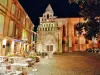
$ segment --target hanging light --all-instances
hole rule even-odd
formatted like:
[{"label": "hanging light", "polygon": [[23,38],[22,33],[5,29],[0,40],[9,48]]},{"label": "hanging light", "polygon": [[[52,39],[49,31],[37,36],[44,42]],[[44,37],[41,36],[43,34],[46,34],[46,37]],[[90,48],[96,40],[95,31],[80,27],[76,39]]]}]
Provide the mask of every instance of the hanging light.
[{"label": "hanging light", "polygon": [[3,45],[6,45],[6,41],[8,40],[4,39],[2,42]]}]

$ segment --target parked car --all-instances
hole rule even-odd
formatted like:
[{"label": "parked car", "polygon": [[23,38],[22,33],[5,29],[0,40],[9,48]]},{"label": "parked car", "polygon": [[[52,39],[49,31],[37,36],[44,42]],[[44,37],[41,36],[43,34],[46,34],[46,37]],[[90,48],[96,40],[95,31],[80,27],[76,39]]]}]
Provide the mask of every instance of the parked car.
[{"label": "parked car", "polygon": [[100,49],[96,48],[95,49],[94,47],[93,52],[98,53],[100,52]]},{"label": "parked car", "polygon": [[87,52],[99,53],[100,51],[100,49],[98,48],[87,48],[86,51]]},{"label": "parked car", "polygon": [[88,48],[87,47],[86,52],[92,52],[94,50],[92,48]]}]

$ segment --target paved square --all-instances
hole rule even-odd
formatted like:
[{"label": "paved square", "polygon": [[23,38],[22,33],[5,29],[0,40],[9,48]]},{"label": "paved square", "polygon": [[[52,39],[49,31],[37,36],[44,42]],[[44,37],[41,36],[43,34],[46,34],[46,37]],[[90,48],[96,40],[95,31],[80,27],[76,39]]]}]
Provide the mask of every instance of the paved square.
[{"label": "paved square", "polygon": [[54,55],[52,59],[46,59],[48,58],[42,59],[41,58],[41,62],[37,63],[35,66],[36,69],[37,67],[37,71],[35,72],[33,72],[32,71],[33,68],[32,68],[28,71],[32,74],[31,75],[33,75],[33,74],[34,73],[34,75],[96,75],[100,75],[100,54],[96,53],[92,53],[80,52],[74,52],[70,53],[67,53]]}]

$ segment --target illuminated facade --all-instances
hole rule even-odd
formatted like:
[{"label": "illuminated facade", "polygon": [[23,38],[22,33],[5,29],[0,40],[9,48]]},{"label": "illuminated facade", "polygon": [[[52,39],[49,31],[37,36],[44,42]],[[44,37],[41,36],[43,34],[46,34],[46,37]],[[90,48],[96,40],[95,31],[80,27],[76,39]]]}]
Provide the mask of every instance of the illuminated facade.
[{"label": "illuminated facade", "polygon": [[16,52],[20,54],[22,53],[23,55],[24,51],[29,50],[31,49],[31,45],[33,41],[33,37],[34,31],[33,33],[34,26],[30,19],[23,8],[22,7],[18,1],[19,0],[0,0],[0,55],[8,55],[6,54]]},{"label": "illuminated facade", "polygon": [[[87,47],[88,48],[92,48],[93,47],[92,45],[92,41],[89,41],[85,39],[82,35],[78,35],[77,31],[74,30],[74,25],[80,22],[85,22],[83,18],[79,17],[73,18],[56,18],[58,17],[54,16],[54,13],[50,5],[51,4],[49,4],[45,11],[45,14],[44,12],[43,17],[40,17],[40,24],[38,28],[37,35],[37,51],[41,52],[43,51],[48,52],[46,51],[51,51],[59,53],[66,52],[81,51],[85,51]],[[95,47],[97,47],[97,43],[95,39]]]},{"label": "illuminated facade", "polygon": [[62,33],[58,31],[58,25],[55,19],[56,19],[56,16],[54,16],[54,13],[50,5],[51,4],[49,4],[45,11],[45,14],[44,12],[43,17],[40,17],[40,24],[37,31],[37,51],[42,52],[42,51],[46,52],[50,51],[55,52],[62,52],[62,40],[61,42],[62,38],[61,35],[62,37]]}]

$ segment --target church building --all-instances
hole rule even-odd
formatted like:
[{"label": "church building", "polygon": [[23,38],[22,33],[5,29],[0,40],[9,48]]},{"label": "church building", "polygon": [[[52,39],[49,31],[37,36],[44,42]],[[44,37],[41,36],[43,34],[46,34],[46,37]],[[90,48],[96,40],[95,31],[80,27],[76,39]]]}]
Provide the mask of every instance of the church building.
[{"label": "church building", "polygon": [[[46,12],[44,12],[42,17],[40,17],[40,25],[38,26],[37,33],[37,46],[36,44],[37,49],[36,47],[37,52],[45,52],[52,51],[54,53],[62,53],[67,52],[80,51],[84,51],[87,49],[85,48],[90,48],[92,47],[92,43],[91,41],[87,41],[82,35],[78,35],[77,31],[75,31],[74,26],[76,24],[80,22],[85,22],[83,18],[82,17],[70,18],[57,18],[57,16],[54,16],[54,13],[52,8],[50,4],[49,4],[45,11]],[[94,46],[97,46],[97,44],[96,40],[95,43],[96,45]]]}]

